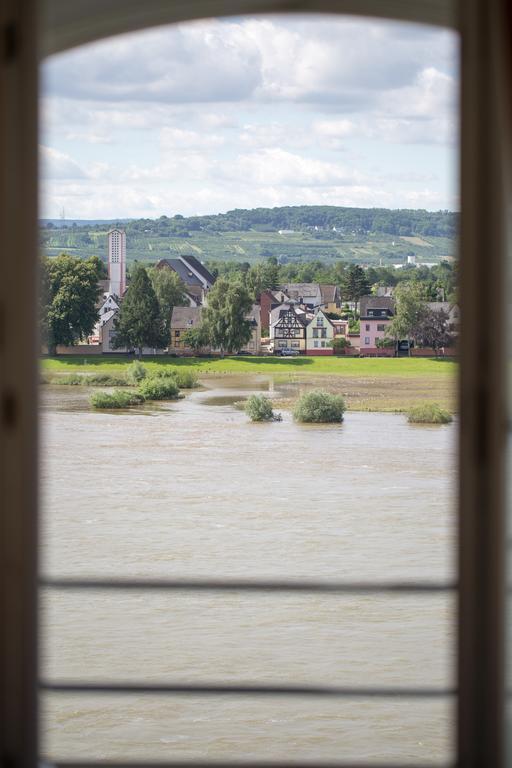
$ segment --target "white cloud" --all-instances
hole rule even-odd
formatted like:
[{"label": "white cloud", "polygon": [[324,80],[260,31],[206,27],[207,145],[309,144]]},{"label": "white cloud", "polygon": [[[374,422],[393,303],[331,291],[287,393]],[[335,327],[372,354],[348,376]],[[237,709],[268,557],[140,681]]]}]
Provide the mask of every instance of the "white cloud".
[{"label": "white cloud", "polygon": [[338,17],[273,17],[200,21],[119,37],[53,57],[44,67],[42,106],[42,163],[46,204],[55,216],[63,205],[70,215],[96,218],[222,211],[234,207],[309,203],[314,204],[375,205],[449,207],[452,199],[457,100],[456,43],[451,33],[413,25]]},{"label": "white cloud", "polygon": [[66,154],[47,146],[40,145],[40,174],[42,178],[65,179],[76,179],[85,178],[86,174],[79,164]]},{"label": "white cloud", "polygon": [[227,178],[239,178],[243,184],[297,186],[323,186],[335,184],[341,186],[357,184],[361,177],[356,171],[347,169],[334,162],[328,162],[289,152],[279,148],[272,148],[238,156],[234,164],[224,169],[219,168],[218,173],[223,175]]},{"label": "white cloud", "polygon": [[108,135],[86,131],[66,131],[63,137],[68,141],[75,141],[84,142],[90,144],[110,144],[112,141],[112,137]]}]

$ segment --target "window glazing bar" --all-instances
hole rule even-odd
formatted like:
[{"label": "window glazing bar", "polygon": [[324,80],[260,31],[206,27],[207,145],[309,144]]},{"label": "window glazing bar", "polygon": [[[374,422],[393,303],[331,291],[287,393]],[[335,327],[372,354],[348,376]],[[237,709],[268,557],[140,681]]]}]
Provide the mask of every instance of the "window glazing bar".
[{"label": "window glazing bar", "polygon": [[401,594],[417,594],[456,591],[458,587],[455,582],[388,582],[384,581],[368,582],[306,581],[276,580],[246,580],[198,579],[189,580],[173,579],[112,579],[42,578],[39,583],[41,587],[63,590],[138,590],[217,591],[279,592],[376,594],[380,593]]},{"label": "window glazing bar", "polygon": [[192,760],[160,762],[146,761],[142,763],[132,762],[82,761],[60,761],[54,762],[48,759],[45,763],[44,768],[187,768],[332,768],[457,768],[457,763],[402,763],[398,764],[386,762],[333,762],[311,761],[261,761],[257,762],[241,761],[196,761]]},{"label": "window glazing bar", "polygon": [[40,681],[40,690],[55,693],[141,694],[172,695],[232,695],[255,696],[289,696],[355,698],[393,698],[426,699],[455,697],[457,693],[456,688],[430,687],[419,686],[415,687],[344,687],[313,685],[300,685],[288,684],[284,685],[232,684],[171,683],[110,682],[112,683],[68,681],[58,682]]}]

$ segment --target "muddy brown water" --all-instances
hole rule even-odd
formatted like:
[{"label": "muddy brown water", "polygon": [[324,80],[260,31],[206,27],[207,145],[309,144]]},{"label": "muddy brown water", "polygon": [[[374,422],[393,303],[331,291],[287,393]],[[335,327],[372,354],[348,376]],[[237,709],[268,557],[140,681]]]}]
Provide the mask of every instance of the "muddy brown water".
[{"label": "muddy brown water", "polygon": [[[236,405],[253,391],[263,391],[278,399],[290,394],[268,377],[221,378],[175,402],[128,412],[95,412],[89,409],[87,389],[60,386],[43,388],[41,450],[43,507],[41,569],[45,575],[115,577],[441,580],[453,577],[455,537],[455,425],[425,428],[408,425],[404,416],[379,413],[348,413],[343,425],[297,425],[284,410],[281,423],[252,424]],[[41,603],[41,664],[43,675],[51,680],[301,684],[351,686],[452,686],[454,675],[454,603],[451,595],[311,595],[301,594],[64,592],[44,591]],[[41,743],[47,758],[186,760],[316,760],[441,763],[453,756],[453,700],[270,697],[47,694],[42,700]]]}]

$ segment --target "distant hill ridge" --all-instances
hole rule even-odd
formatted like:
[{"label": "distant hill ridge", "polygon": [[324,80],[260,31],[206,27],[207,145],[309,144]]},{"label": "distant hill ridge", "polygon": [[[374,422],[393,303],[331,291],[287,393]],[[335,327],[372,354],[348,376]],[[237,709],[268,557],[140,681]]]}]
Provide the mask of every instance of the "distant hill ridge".
[{"label": "distant hill ridge", "polygon": [[284,206],[274,208],[234,209],[226,213],[187,217],[178,214],[170,217],[162,216],[156,219],[117,219],[95,220],[41,220],[41,225],[57,227],[67,226],[99,228],[122,222],[128,233],[149,231],[165,235],[184,235],[188,232],[226,232],[247,231],[276,232],[280,230],[321,232],[334,231],[349,235],[366,235],[377,233],[400,236],[411,236],[456,237],[460,214],[449,211],[429,211],[422,209],[359,208],[335,206]]}]

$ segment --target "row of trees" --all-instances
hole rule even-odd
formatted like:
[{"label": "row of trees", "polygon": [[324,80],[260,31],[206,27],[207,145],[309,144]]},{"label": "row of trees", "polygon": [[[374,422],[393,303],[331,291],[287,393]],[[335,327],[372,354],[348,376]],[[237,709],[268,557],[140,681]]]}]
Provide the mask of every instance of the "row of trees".
[{"label": "row of trees", "polygon": [[432,268],[407,266],[400,270],[386,267],[371,267],[363,270],[360,266],[339,261],[332,264],[326,264],[321,261],[310,261],[297,264],[278,264],[276,258],[272,257],[252,266],[247,262],[208,262],[207,266],[214,275],[242,281],[255,296],[265,288],[273,289],[288,283],[302,283],[313,282],[338,285],[344,299],[354,301],[354,282],[359,285],[358,291],[359,296],[368,294],[375,288],[382,286],[394,287],[403,282],[416,282],[421,283],[426,296],[432,301],[441,300],[456,301],[457,265],[451,262],[445,261]]},{"label": "row of trees", "polygon": [[370,208],[355,208],[335,206],[283,206],[273,208],[235,209],[224,214],[184,217],[178,214],[171,217],[163,216],[156,220],[148,219],[141,219],[124,223],[128,232],[143,232],[149,230],[163,235],[202,230],[214,232],[237,231],[276,231],[282,229],[301,231],[317,228],[330,231],[334,227],[339,231],[349,234],[385,233],[391,235],[415,235],[455,237],[458,229],[458,214],[448,211],[432,211],[407,209],[398,210]]},{"label": "row of trees", "polygon": [[[144,266],[137,266],[115,325],[116,332],[114,347],[136,349],[140,357],[144,347],[163,348],[168,346],[170,339],[170,321],[173,308],[180,305],[177,285],[174,273],[169,270],[155,270],[149,275]],[[251,339],[251,322],[245,318],[253,304],[252,296],[241,283],[220,278],[208,293],[208,305],[203,308],[200,325],[187,332],[185,342],[194,349],[209,347],[220,349],[221,356],[237,351]]]}]

